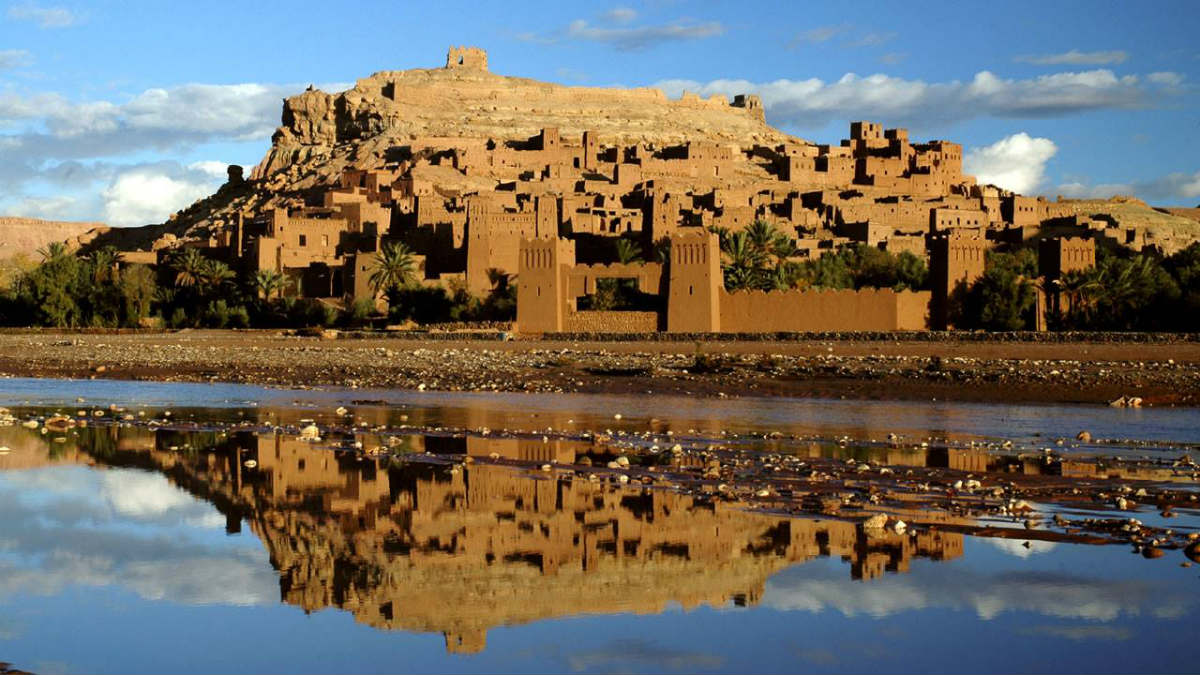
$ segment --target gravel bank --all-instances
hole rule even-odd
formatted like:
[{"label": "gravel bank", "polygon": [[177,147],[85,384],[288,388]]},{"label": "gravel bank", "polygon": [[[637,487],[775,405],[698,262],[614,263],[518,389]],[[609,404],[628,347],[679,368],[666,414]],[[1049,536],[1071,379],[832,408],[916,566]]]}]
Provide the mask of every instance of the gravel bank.
[{"label": "gravel bank", "polygon": [[903,335],[860,335],[782,340],[627,341],[466,339],[362,336],[351,340],[292,336],[275,331],[188,331],[176,333],[86,334],[42,332],[0,334],[0,375],[43,377],[87,377],[173,381],[223,381],[292,386],[326,385],[460,391],[672,393],[711,396],[784,396],[919,400],[1083,402],[1104,403],[1122,396],[1140,396],[1146,405],[1196,405],[1200,398],[1200,343],[1190,340],[1119,340],[1110,334],[1071,341],[917,339]]}]

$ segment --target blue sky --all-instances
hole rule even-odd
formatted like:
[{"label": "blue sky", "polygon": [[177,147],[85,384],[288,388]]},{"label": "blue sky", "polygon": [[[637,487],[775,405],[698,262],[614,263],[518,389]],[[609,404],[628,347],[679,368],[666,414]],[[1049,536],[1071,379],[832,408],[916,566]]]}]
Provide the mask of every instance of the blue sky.
[{"label": "blue sky", "polygon": [[441,66],[448,44],[472,44],[487,48],[493,72],[578,85],[659,85],[671,94],[757,91],[765,98],[768,122],[817,142],[838,142],[853,118],[909,127],[915,139],[945,138],[965,144],[969,168],[992,182],[1028,193],[1080,196],[1132,193],[1156,204],[1200,205],[1200,6],[1193,2],[830,3],[708,2],[499,3],[357,2],[350,11],[326,3],[0,2],[0,214],[102,220],[123,226],[158,221],[220,185],[225,163],[255,164],[267,149],[282,98],[307,86],[342,87],[377,70]]}]

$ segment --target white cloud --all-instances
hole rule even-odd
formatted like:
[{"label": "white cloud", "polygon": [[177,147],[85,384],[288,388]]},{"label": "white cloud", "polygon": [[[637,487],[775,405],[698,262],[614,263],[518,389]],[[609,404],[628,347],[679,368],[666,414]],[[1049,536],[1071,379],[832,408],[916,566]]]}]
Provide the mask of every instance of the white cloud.
[{"label": "white cloud", "polygon": [[600,26],[583,19],[572,20],[565,28],[544,34],[524,33],[517,36],[520,40],[545,44],[556,44],[564,41],[579,40],[610,44],[618,49],[632,51],[646,49],[668,42],[704,39],[721,35],[726,30],[722,24],[714,21],[698,22],[683,19],[662,24],[637,26],[627,26],[637,16],[633,10],[620,8],[604,13],[600,18]]},{"label": "white cloud", "polygon": [[1056,194],[1069,198],[1076,199],[1108,198],[1115,195],[1122,194],[1128,195],[1133,193],[1134,189],[1131,184],[1125,183],[1090,184],[1076,181],[1057,185]]},{"label": "white cloud", "polygon": [[1177,203],[1191,203],[1200,199],[1200,170],[1193,173],[1177,172],[1146,180],[1123,183],[1111,183],[1091,184],[1080,181],[1074,181],[1062,184],[1057,187],[1057,193],[1065,197],[1081,199],[1094,198],[1106,198],[1116,195],[1136,195],[1149,201],[1172,204]]},{"label": "white cloud", "polygon": [[1057,153],[1057,147],[1050,139],[1030,137],[1025,131],[1009,136],[990,145],[969,150],[964,157],[964,172],[974,175],[981,184],[993,184],[1002,188],[1025,194],[1036,192],[1045,180],[1045,164]]},{"label": "white cloud", "polygon": [[638,14],[636,10],[626,7],[617,7],[605,12],[601,17],[608,22],[623,24],[631,22],[636,18]]},{"label": "white cloud", "polygon": [[223,181],[227,178],[229,165],[223,162],[212,160],[205,160],[192,163],[187,166],[188,170],[198,171],[215,179],[219,179]]},{"label": "white cloud", "polygon": [[1183,83],[1184,77],[1179,73],[1168,71],[1162,71],[1160,72],[1154,72],[1147,75],[1147,80],[1153,83],[1165,86],[1176,87]]},{"label": "white cloud", "polygon": [[103,218],[107,224],[119,226],[134,226],[162,222],[175,212],[212,193],[223,182],[204,169],[180,170],[168,164],[136,168],[119,174],[102,193],[103,203]]},{"label": "white cloud", "polygon": [[1067,52],[1043,55],[1029,55],[1017,57],[1016,61],[1040,65],[1096,65],[1119,64],[1127,60],[1128,56],[1127,52],[1119,50],[1083,52],[1073,49]]},{"label": "white cloud", "polygon": [[691,90],[702,95],[756,93],[762,97],[768,118],[775,123],[818,128],[831,122],[852,119],[882,118],[892,123],[913,126],[931,126],[980,117],[1044,118],[1102,109],[1128,109],[1146,106],[1165,93],[1161,87],[1149,86],[1135,75],[1118,76],[1106,68],[1091,71],[1057,73],[1025,79],[1003,79],[988,71],[980,71],[969,82],[955,81],[930,83],[878,74],[864,77],[851,73],[832,83],[815,78],[804,80],[782,79],[761,83],[744,80],[716,80],[705,83],[689,80],[664,80],[656,85],[672,96]]},{"label": "white cloud", "polygon": [[11,6],[7,12],[8,17],[14,20],[35,22],[40,28],[63,28],[73,26],[81,22],[81,16],[71,10],[61,7],[43,7],[30,2]]},{"label": "white cloud", "polygon": [[839,25],[837,26],[822,26],[809,29],[798,34],[791,44],[793,45],[802,43],[809,44],[817,44],[824,43],[848,31],[851,27],[847,25]]},{"label": "white cloud", "polygon": [[93,206],[90,202],[71,195],[57,195],[55,196],[28,196],[14,201],[10,204],[6,203],[0,203],[0,214],[10,214],[25,217],[57,221],[63,221],[86,220],[93,215],[92,210]]},{"label": "white cloud", "polygon": [[870,47],[883,45],[895,39],[899,34],[895,32],[869,32],[859,37],[848,41],[845,46],[850,47]]},{"label": "white cloud", "polygon": [[6,50],[0,50],[0,70],[4,70],[30,66],[33,62],[32,56],[28,51],[19,49],[8,49]]},{"label": "white cloud", "polygon": [[[0,88],[0,197],[0,213],[92,220],[120,211],[116,224],[136,222],[150,213],[170,213],[194,199],[197,185],[220,185],[226,170],[202,163],[183,171],[177,166],[163,179],[151,181],[158,192],[136,198],[125,190],[132,182],[148,180],[144,175],[127,178],[120,186],[113,183],[117,173],[135,173],[145,165],[144,157],[184,151],[210,142],[266,144],[279,119],[281,99],[301,91],[304,86],[247,83],[226,85],[187,84],[174,87],[148,89],[124,101],[72,101],[54,92],[20,93]],[[348,85],[336,83],[321,86],[328,91],[344,90]],[[131,162],[107,161],[124,155],[138,157]],[[99,193],[108,186],[105,197],[110,209],[104,209]]]}]

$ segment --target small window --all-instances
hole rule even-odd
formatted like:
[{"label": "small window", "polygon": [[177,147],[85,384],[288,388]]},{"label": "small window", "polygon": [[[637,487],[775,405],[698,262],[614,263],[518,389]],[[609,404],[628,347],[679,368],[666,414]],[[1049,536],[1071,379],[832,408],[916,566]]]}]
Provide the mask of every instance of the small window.
[{"label": "small window", "polygon": [[299,246],[303,247],[307,245],[307,239],[306,235],[302,234],[300,234],[298,239],[299,243]]}]

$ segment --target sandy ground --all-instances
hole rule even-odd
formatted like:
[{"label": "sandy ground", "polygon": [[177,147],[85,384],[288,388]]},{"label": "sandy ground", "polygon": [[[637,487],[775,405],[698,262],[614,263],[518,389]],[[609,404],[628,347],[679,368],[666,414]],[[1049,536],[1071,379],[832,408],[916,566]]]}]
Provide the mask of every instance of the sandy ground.
[{"label": "sandy ground", "polygon": [[326,385],[462,391],[501,391],[663,393],[737,397],[754,396],[839,397],[873,399],[1057,402],[1107,402],[1122,396],[1141,396],[1147,405],[1197,405],[1200,401],[1200,343],[1071,342],[1059,343],[891,340],[887,339],[677,342],[580,342],[525,340],[428,340],[408,338],[327,339],[289,336],[277,331],[188,331],[176,333],[110,335],[40,332],[0,334],[0,374],[9,376],[78,377],[173,381],[224,381],[293,386]]}]

